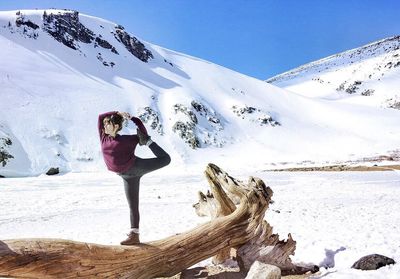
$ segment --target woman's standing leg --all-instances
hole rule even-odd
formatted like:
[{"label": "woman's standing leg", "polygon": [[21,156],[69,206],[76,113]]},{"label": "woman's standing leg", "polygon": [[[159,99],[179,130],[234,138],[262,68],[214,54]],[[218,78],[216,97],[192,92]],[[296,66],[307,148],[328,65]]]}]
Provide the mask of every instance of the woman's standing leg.
[{"label": "woman's standing leg", "polygon": [[121,245],[131,245],[140,243],[139,238],[139,224],[140,220],[139,207],[139,198],[140,178],[139,176],[135,177],[126,177],[122,176],[124,183],[124,187],[127,200],[129,205],[130,211],[130,215],[131,231],[128,235],[127,239],[121,242]]},{"label": "woman's standing leg", "polygon": [[139,229],[139,223],[140,219],[139,210],[139,195],[140,181],[140,177],[134,177],[126,180],[124,180],[124,187],[127,200],[129,205],[130,211],[130,217],[131,229]]},{"label": "woman's standing leg", "polygon": [[119,175],[123,178],[124,182],[125,191],[130,210],[131,231],[127,239],[121,242],[121,245],[132,245],[140,243],[139,238],[139,223],[140,219],[139,208],[139,198],[140,178],[145,174],[158,169],[162,168],[170,163],[171,159],[168,153],[163,150],[159,145],[152,141],[149,146],[156,158],[146,159],[142,159],[137,157],[132,168],[125,174]]}]

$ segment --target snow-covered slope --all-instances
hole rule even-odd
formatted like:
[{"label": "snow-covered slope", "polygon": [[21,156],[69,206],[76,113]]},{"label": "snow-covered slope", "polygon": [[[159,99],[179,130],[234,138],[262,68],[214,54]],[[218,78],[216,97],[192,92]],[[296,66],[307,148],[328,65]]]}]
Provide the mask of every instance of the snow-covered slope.
[{"label": "snow-covered slope", "polygon": [[378,107],[400,109],[400,36],[396,36],[385,39],[354,49],[341,53],[307,64],[266,80],[269,83],[305,96],[335,100],[356,104],[361,104]]},{"label": "snow-covered slope", "polygon": [[[379,109],[372,107],[337,104],[296,95],[267,83],[238,73],[212,63],[151,44],[133,36],[121,26],[105,20],[65,10],[29,10],[21,11],[0,12],[0,176],[38,175],[56,166],[63,172],[72,171],[96,171],[105,169],[100,150],[97,131],[97,116],[101,113],[114,110],[127,111],[142,118],[154,139],[171,154],[172,162],[167,171],[180,170],[185,166],[194,166],[211,161],[226,166],[241,168],[260,168],[274,162],[296,162],[306,160],[320,161],[341,160],[386,153],[398,148],[400,135],[399,111]],[[141,147],[137,149],[139,156],[151,156],[148,149]],[[134,131],[134,127],[128,126],[122,132],[127,133]]]}]

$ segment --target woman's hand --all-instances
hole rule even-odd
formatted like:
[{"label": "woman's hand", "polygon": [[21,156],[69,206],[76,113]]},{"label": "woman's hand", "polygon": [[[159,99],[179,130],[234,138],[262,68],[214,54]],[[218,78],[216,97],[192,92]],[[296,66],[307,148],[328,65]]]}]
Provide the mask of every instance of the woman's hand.
[{"label": "woman's hand", "polygon": [[118,112],[117,114],[124,118],[126,120],[127,120],[131,119],[131,115],[127,112]]}]

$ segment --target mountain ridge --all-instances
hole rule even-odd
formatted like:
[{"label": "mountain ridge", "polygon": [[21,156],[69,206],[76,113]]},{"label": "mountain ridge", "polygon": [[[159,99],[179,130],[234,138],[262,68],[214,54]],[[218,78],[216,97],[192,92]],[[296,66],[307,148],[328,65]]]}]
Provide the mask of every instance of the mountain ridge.
[{"label": "mountain ridge", "polygon": [[[101,171],[105,170],[98,141],[97,128],[97,117],[100,113],[117,110],[126,111],[139,116],[148,128],[152,137],[170,153],[173,160],[169,171],[180,171],[189,166],[199,167],[210,161],[237,168],[260,168],[275,161],[329,160],[382,153],[395,149],[397,136],[400,132],[394,120],[398,113],[379,110],[379,117],[370,118],[372,109],[359,106],[354,113],[354,107],[341,104],[332,105],[328,102],[301,96],[204,60],[157,46],[125,32],[121,39],[116,30],[125,30],[119,25],[105,20],[68,10],[0,11],[0,43],[1,47],[0,84],[2,88],[0,107],[0,147],[2,151],[0,176],[27,176],[44,174],[51,168],[59,168],[61,172],[78,171]],[[383,144],[376,135],[370,135],[367,128],[355,124],[367,118],[370,125],[388,139]],[[140,157],[152,156],[150,151],[138,148],[137,152]],[[122,132],[131,134],[136,128],[130,123]],[[58,31],[52,35],[43,28],[45,22],[50,22],[48,29]],[[134,45],[139,46],[135,56],[128,48]],[[57,21],[62,19],[72,20],[63,27]],[[79,30],[59,32],[72,27]],[[348,119],[338,118],[331,115],[342,115]],[[52,14],[69,16],[51,16]]]},{"label": "mountain ridge", "polygon": [[[320,97],[333,100],[345,100],[354,103],[359,103],[373,106],[389,108],[400,108],[400,93],[395,89],[400,83],[400,36],[393,36],[363,46],[326,57],[316,61],[311,62],[266,80],[269,83],[309,97]],[[389,83],[389,87],[384,85]]]}]

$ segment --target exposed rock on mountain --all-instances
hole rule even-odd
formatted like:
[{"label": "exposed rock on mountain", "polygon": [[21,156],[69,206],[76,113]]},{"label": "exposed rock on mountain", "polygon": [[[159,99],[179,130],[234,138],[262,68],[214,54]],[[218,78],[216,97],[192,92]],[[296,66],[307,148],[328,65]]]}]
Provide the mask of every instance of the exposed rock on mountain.
[{"label": "exposed rock on mountain", "polygon": [[191,107],[187,107],[182,104],[176,104],[173,108],[178,120],[172,127],[173,132],[176,133],[193,149],[210,145],[220,147],[222,147],[226,142],[224,138],[218,133],[224,129],[221,121],[214,110],[201,103],[198,101],[193,100],[191,103]]},{"label": "exposed rock on mountain", "polygon": [[390,108],[396,109],[400,110],[400,96],[397,95],[392,98],[386,100],[387,106]]},{"label": "exposed rock on mountain", "polygon": [[[20,13],[22,12],[17,12],[17,16],[18,16],[16,19],[16,26],[19,27],[23,25],[24,25],[35,30],[39,28],[40,27],[36,24],[32,22],[28,19],[24,19],[26,18]],[[11,27],[11,22],[10,25]]]},{"label": "exposed rock on mountain", "polygon": [[2,167],[5,167],[9,160],[15,158],[7,151],[8,147],[12,145],[12,142],[10,138],[6,137],[0,137],[0,163]]},{"label": "exposed rock on mountain", "polygon": [[70,11],[63,13],[59,13],[55,14],[44,11],[43,18],[43,30],[47,32],[56,39],[56,40],[73,49],[79,49],[79,45],[78,42],[82,42],[88,44],[92,42],[95,38],[95,34],[81,23],[79,21],[79,13],[76,11]]},{"label": "exposed rock on mountain", "polygon": [[396,102],[400,102],[397,89],[400,85],[400,36],[396,36],[379,41],[370,44],[325,58],[302,66],[268,79],[267,82],[300,94],[310,97],[321,97],[325,99],[334,100],[349,98],[349,101],[366,104],[373,106],[389,108],[397,108],[390,105],[387,100],[392,99]]},{"label": "exposed rock on mountain", "polygon": [[144,62],[148,62],[149,58],[154,58],[153,54],[147,49],[146,48],[143,43],[142,43],[135,37],[129,35],[124,29],[125,28],[120,25],[119,25],[115,27],[115,38],[123,44],[129,52],[139,59]]},{"label": "exposed rock on mountain", "polygon": [[249,121],[254,122],[260,124],[260,126],[266,125],[275,126],[280,126],[281,124],[277,121],[276,121],[269,115],[261,110],[250,106],[250,107],[246,105],[244,106],[239,106],[233,105],[232,108],[233,112],[239,117],[243,119],[249,118]]},{"label": "exposed rock on mountain", "polygon": [[187,122],[177,121],[173,126],[172,128],[173,132],[178,134],[180,138],[182,138],[191,148],[195,149],[200,147],[200,142],[195,132],[195,124],[192,122]]},{"label": "exposed rock on mountain", "polygon": [[144,123],[148,124],[153,130],[157,131],[158,134],[163,135],[164,133],[162,123],[161,124],[159,113],[154,110],[150,107],[146,106],[148,107],[140,108],[138,111],[138,116],[143,122]]},{"label": "exposed rock on mountain", "polygon": [[[94,44],[94,47],[100,47],[109,50],[115,54],[119,54],[115,46],[107,40],[103,39],[101,34],[96,34],[79,21],[79,12],[71,10],[63,10],[62,12],[58,10],[45,10],[42,17],[43,19],[42,29],[50,35],[56,40],[68,47],[80,51],[80,47],[79,43],[90,44]],[[122,26],[117,25],[113,33],[116,40],[122,44],[128,51],[143,62],[148,62],[149,59],[154,58],[152,53],[137,38],[132,36],[126,32]],[[36,30],[40,28],[39,25],[26,18],[22,12],[19,10],[16,14],[17,16],[15,23],[17,27],[24,27],[22,34],[32,33],[29,37],[37,38],[38,33],[27,32],[30,30]],[[108,62],[98,59],[106,66],[114,66],[115,62]],[[11,21],[8,27],[12,28]]]}]

